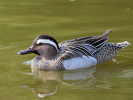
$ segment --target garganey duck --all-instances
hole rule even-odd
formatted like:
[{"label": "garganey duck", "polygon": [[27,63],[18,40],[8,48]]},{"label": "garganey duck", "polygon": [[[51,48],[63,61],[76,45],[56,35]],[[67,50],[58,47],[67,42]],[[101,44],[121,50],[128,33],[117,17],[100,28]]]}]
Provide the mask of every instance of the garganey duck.
[{"label": "garganey duck", "polygon": [[130,44],[129,42],[125,41],[126,42],[116,43],[109,43],[107,42],[109,33],[113,30],[108,30],[105,32],[100,36],[89,36],[75,39],[62,42],[58,44],[56,40],[52,37],[47,35],[41,35],[34,39],[32,46],[25,50],[20,51],[16,54],[22,55],[32,53],[39,55],[33,59],[31,65],[31,66],[33,69],[52,70],[71,70],[80,68],[84,68],[96,65],[102,63],[106,62],[114,58],[117,53],[122,49]]}]

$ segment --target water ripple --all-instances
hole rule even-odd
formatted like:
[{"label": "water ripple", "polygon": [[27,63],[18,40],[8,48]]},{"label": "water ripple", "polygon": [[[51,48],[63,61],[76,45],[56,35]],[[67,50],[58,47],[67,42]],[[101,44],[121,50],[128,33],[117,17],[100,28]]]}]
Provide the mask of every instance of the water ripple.
[{"label": "water ripple", "polygon": [[5,46],[7,47],[0,48],[0,50],[6,49],[14,47],[15,46]]}]

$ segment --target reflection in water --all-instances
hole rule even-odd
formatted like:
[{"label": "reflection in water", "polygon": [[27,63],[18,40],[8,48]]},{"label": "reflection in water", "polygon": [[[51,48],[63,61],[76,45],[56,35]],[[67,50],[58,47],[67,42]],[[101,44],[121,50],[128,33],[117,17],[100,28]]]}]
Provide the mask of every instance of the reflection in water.
[{"label": "reflection in water", "polygon": [[28,88],[32,88],[33,92],[37,97],[41,98],[52,95],[56,94],[60,85],[65,85],[69,86],[73,88],[90,89],[110,89],[111,84],[107,81],[107,77],[108,78],[112,76],[120,71],[120,68],[116,65],[118,64],[114,63],[110,62],[111,63],[102,64],[98,66],[94,66],[86,69],[81,69],[69,71],[48,71],[36,70],[32,70],[32,71],[34,74],[34,76],[33,76],[36,81],[35,84],[29,85],[28,84]]},{"label": "reflection in water", "polygon": [[117,76],[120,78],[133,78],[133,70],[131,69],[126,70],[128,69],[124,70],[123,70],[121,75]]},{"label": "reflection in water", "polygon": [[40,98],[45,98],[43,97],[50,96],[56,94],[58,90],[59,82],[55,80],[47,80],[43,82],[36,82],[34,87],[33,88],[32,86],[34,95]]}]

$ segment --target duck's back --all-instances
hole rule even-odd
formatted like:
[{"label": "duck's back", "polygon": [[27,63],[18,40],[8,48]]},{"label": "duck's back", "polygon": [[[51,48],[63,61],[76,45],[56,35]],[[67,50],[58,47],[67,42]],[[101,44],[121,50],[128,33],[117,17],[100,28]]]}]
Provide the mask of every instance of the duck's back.
[{"label": "duck's back", "polygon": [[105,42],[109,39],[108,38],[109,33],[113,30],[108,30],[105,32],[100,36],[94,36],[79,38],[71,40],[66,41],[59,44],[61,49],[61,56],[65,61],[63,62],[65,66],[65,68],[70,69],[87,67],[87,66],[89,67],[98,64],[106,62],[114,58],[119,51],[130,44],[131,43],[124,41],[126,42],[116,43],[111,43]]}]

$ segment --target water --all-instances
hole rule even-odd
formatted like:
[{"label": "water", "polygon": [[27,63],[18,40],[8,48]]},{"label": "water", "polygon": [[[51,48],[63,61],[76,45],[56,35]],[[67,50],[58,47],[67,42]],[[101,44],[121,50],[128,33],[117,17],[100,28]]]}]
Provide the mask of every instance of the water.
[{"label": "water", "polygon": [[0,100],[38,100],[41,98],[45,100],[85,100],[89,99],[92,100],[133,100],[133,66],[133,58],[132,45],[128,46],[123,50],[116,56],[114,61],[110,61],[106,63],[86,69],[82,70],[70,71],[40,71],[32,73],[29,63],[36,55],[32,54],[31,55],[19,56],[15,53],[30,46],[32,42],[35,37],[41,34],[47,34],[52,36],[56,38],[60,42],[70,39],[86,36],[98,35],[102,34],[105,30],[109,29],[113,29],[113,31],[110,35],[110,42],[117,42],[128,41],[133,43],[133,0],[99,0],[35,0],[20,0],[22,1],[14,0],[0,0],[0,57]]}]

